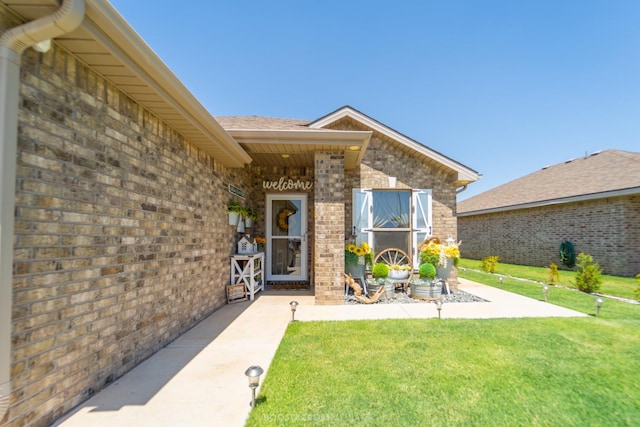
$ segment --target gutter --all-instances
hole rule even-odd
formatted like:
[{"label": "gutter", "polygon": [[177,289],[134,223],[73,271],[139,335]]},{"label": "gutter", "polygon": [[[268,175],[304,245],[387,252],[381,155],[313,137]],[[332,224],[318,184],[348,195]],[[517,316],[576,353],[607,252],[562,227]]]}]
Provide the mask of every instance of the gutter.
[{"label": "gutter", "polygon": [[0,420],[4,417],[8,409],[11,390],[10,374],[11,356],[13,253],[17,140],[21,55],[27,48],[37,45],[39,49],[47,49],[47,41],[72,31],[80,25],[84,18],[85,8],[84,0],[63,0],[61,7],[52,14],[10,29],[0,36],[0,254]]}]

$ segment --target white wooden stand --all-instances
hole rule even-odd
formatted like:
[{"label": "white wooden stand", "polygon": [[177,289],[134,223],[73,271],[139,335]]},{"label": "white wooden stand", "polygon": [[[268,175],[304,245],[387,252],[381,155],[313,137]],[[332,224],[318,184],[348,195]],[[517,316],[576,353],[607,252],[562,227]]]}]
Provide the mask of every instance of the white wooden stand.
[{"label": "white wooden stand", "polygon": [[230,285],[232,285],[244,283],[250,300],[254,300],[254,295],[259,291],[264,290],[265,277],[264,276],[264,252],[257,252],[255,253],[231,255]]}]

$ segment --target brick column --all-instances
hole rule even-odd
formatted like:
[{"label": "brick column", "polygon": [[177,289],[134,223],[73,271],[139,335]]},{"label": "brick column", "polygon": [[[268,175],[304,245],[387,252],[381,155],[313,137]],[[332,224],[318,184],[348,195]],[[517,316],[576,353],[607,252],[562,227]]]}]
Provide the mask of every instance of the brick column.
[{"label": "brick column", "polygon": [[344,205],[344,153],[326,152],[316,152],[315,157],[315,198],[314,203],[315,211],[314,222],[315,236],[314,243],[315,301],[317,305],[344,304],[344,244],[345,240],[344,221],[345,210]]}]

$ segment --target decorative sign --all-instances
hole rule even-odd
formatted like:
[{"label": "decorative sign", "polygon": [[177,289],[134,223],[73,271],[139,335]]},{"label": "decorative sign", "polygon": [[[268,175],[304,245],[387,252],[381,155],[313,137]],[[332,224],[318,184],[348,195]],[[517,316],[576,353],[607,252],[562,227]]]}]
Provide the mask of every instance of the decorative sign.
[{"label": "decorative sign", "polygon": [[293,190],[310,190],[313,186],[313,181],[305,181],[289,179],[282,177],[278,180],[270,181],[263,181],[263,188],[270,190],[286,191]]},{"label": "decorative sign", "polygon": [[229,192],[243,199],[246,199],[246,194],[239,188],[231,184],[229,184]]}]

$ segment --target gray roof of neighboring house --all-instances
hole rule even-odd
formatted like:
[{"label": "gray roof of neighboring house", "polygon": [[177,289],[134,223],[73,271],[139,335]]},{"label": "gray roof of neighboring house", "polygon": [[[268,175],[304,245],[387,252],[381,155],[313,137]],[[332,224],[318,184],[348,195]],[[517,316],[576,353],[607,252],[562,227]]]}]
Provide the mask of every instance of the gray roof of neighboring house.
[{"label": "gray roof of neighboring house", "polygon": [[518,209],[628,194],[640,194],[640,153],[617,150],[607,150],[547,167],[462,201],[458,203],[458,216],[462,216]]}]

